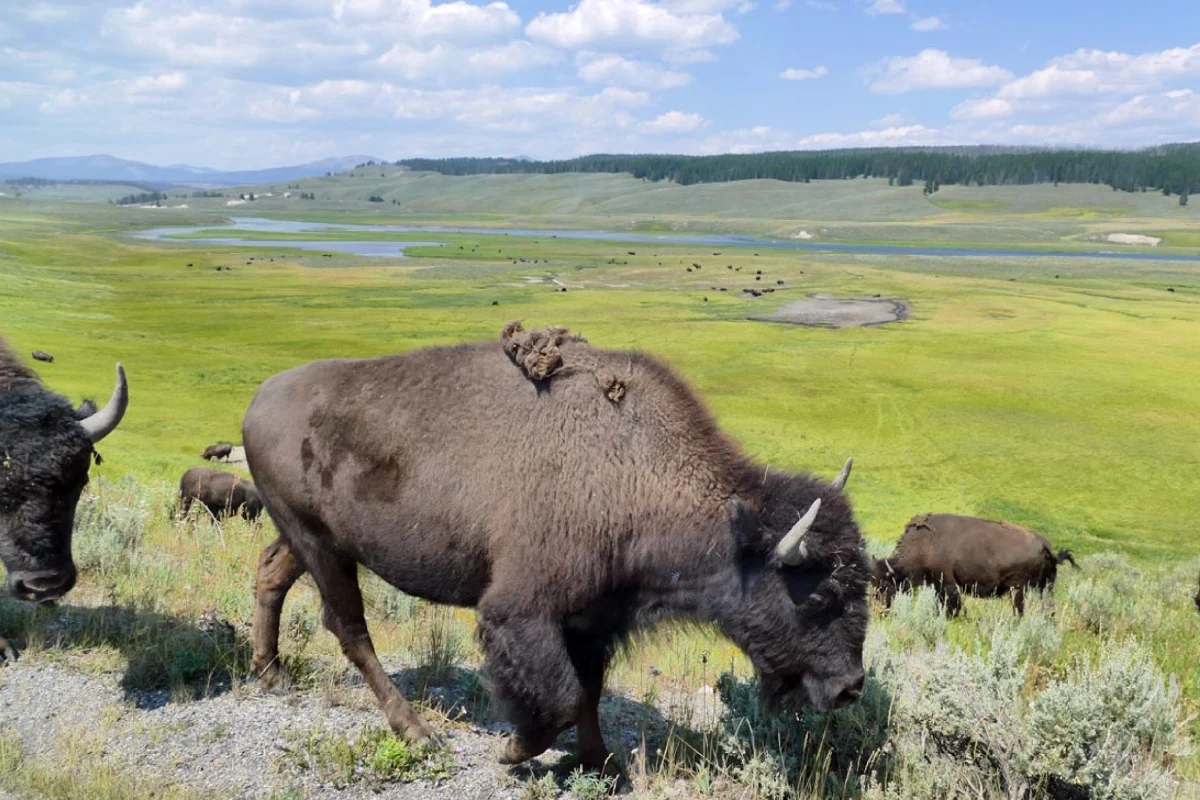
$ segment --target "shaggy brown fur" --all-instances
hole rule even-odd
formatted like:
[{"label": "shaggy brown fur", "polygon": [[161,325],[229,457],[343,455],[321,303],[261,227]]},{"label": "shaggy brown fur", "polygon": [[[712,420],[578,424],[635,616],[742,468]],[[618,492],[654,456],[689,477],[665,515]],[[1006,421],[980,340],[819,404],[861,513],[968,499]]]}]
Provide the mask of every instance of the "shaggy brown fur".
[{"label": "shaggy brown fur", "polygon": [[548,327],[543,330],[525,330],[521,320],[508,322],[502,330],[500,339],[504,350],[515,364],[519,366],[532,381],[544,381],[563,366],[563,356],[560,346],[566,343],[586,343],[584,336],[571,334],[567,328],[557,327]]},{"label": "shaggy brown fur", "polygon": [[1001,596],[1011,592],[1015,609],[1023,615],[1025,589],[1053,589],[1058,565],[1066,560],[1078,568],[1069,551],[1063,549],[1056,557],[1049,541],[1039,533],[1014,524],[958,515],[925,513],[912,518],[891,556],[874,564],[873,580],[889,603],[897,590],[924,584],[935,587],[943,601],[948,614],[957,616],[962,606],[961,592],[983,597]]},{"label": "shaggy brown fur", "polygon": [[263,508],[260,496],[253,483],[228,472],[205,467],[195,467],[186,471],[181,478],[179,493],[179,512],[181,516],[187,514],[193,502],[197,501],[205,506],[214,521],[233,515],[239,515],[249,520],[255,520],[260,516]]},{"label": "shaggy brown fur", "polygon": [[581,335],[571,334],[567,328],[549,327],[541,331],[526,331],[520,320],[505,324],[501,334],[502,348],[532,381],[542,381],[567,371],[591,372],[605,397],[615,403],[620,402],[628,389],[625,381],[632,367],[631,363],[624,375],[618,375],[607,369],[593,356],[591,347],[568,347],[572,354],[571,363],[566,364],[562,346],[566,344],[587,344],[587,339]]},{"label": "shaggy brown fur", "polygon": [[0,338],[0,391],[6,391],[21,386],[33,385],[40,386],[40,381],[36,374],[21,361],[2,338]]},{"label": "shaggy brown fur", "polygon": [[222,459],[228,461],[232,451],[232,445],[226,444],[214,444],[206,448],[202,454],[202,459],[207,460],[214,461]]},{"label": "shaggy brown fur", "polygon": [[[16,357],[9,346],[0,337],[0,560],[5,565],[10,592],[21,598],[39,601],[56,598],[68,592],[75,583],[75,569],[71,554],[71,538],[77,502],[86,483],[90,461],[96,455],[91,440],[79,422],[96,411],[88,400],[77,411],[62,397],[45,389],[36,375]],[[0,639],[0,662],[17,654],[7,641]]]},{"label": "shaggy brown fur", "polygon": [[[386,358],[314,362],[276,376],[262,385],[245,418],[243,437],[251,472],[282,538],[265,551],[258,576],[254,666],[268,683],[278,678],[277,630],[284,596],[301,573],[310,570],[324,601],[325,622],[374,691],[392,727],[416,739],[431,732],[399,694],[375,656],[365,624],[356,571],[360,563],[405,592],[439,603],[475,607],[489,672],[517,727],[503,760],[522,761],[544,750],[566,726],[577,725],[581,761],[593,769],[608,759],[595,717],[608,657],[632,632],[671,617],[715,623],[751,657],[771,701],[831,707],[856,696],[863,678],[861,654],[868,613],[864,592],[869,570],[846,495],[813,476],[767,471],[747,460],[684,381],[666,365],[641,353],[600,351],[575,338],[550,336],[565,365],[540,383],[511,363],[509,349],[521,331],[512,329],[505,341],[420,350]],[[823,503],[805,542],[810,558],[799,566],[783,566],[774,555],[777,544],[816,499]],[[624,395],[618,404],[597,389],[598,375],[619,376]]]}]

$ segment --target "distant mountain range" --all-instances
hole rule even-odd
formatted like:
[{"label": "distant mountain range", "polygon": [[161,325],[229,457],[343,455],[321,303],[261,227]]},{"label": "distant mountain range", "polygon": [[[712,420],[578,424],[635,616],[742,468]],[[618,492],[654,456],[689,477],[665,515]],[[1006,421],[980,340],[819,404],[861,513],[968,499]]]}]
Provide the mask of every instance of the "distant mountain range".
[{"label": "distant mountain range", "polygon": [[130,182],[156,186],[185,186],[198,188],[245,185],[295,180],[348,170],[361,163],[382,160],[368,155],[354,155],[330,158],[299,165],[256,170],[224,171],[188,165],[157,166],[107,155],[45,158],[21,162],[0,163],[0,179],[31,178],[66,181],[75,180]]}]

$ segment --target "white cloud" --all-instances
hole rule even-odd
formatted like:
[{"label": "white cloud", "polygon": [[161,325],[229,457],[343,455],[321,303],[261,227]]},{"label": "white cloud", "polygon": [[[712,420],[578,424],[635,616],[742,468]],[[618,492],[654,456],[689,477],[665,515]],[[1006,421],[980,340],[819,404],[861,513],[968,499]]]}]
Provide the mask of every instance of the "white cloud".
[{"label": "white cloud", "polygon": [[526,32],[531,38],[566,49],[575,49],[601,44],[650,46],[685,52],[733,42],[738,39],[738,31],[719,13],[678,13],[666,7],[641,0],[582,0],[570,10],[562,13],[541,13],[527,25]]},{"label": "white cloud", "polygon": [[785,11],[791,7],[793,3],[793,0],[777,0],[773,6],[775,10],[781,12]]},{"label": "white cloud", "polygon": [[686,133],[694,131],[703,126],[706,120],[698,113],[689,113],[672,110],[661,115],[652,121],[642,124],[641,129],[650,133]]},{"label": "white cloud", "polygon": [[504,2],[493,2],[486,5],[475,5],[458,0],[436,5],[427,0],[334,0],[333,15],[337,21],[351,25],[362,25],[385,31],[391,36],[419,39],[439,39],[461,41],[486,39],[514,32],[520,25],[520,17]]},{"label": "white cloud", "polygon": [[918,124],[913,125],[848,133],[826,133],[803,137],[796,142],[796,146],[802,149],[834,149],[858,147],[889,147],[938,144],[944,142],[942,132]]},{"label": "white cloud", "polygon": [[70,12],[68,9],[54,6],[46,3],[37,3],[23,10],[23,14],[29,21],[37,23],[46,24],[60,22],[69,18]]},{"label": "white cloud", "polygon": [[1133,123],[1141,125],[1151,122],[1171,121],[1177,124],[1181,123],[1194,128],[1200,125],[1200,94],[1190,89],[1181,89],[1153,95],[1138,95],[1122,103],[1099,117],[1099,122],[1104,125],[1121,126]]},{"label": "white cloud", "polygon": [[945,29],[947,26],[938,16],[932,16],[915,20],[910,26],[911,30],[919,32],[931,32]]},{"label": "white cloud", "polygon": [[955,106],[950,113],[951,117],[958,120],[980,120],[1004,118],[1012,115],[1014,110],[1012,103],[1002,98],[985,98],[981,99],[969,99]]},{"label": "white cloud", "polygon": [[70,88],[51,93],[49,98],[42,102],[38,107],[43,114],[53,114],[69,110],[79,106],[86,98]]},{"label": "white cloud", "polygon": [[866,13],[870,15],[879,15],[902,14],[906,12],[906,8],[904,4],[901,0],[874,0],[870,6],[866,9]]},{"label": "white cloud", "polygon": [[319,112],[296,102],[299,96],[292,98],[291,102],[269,97],[250,100],[247,104],[247,113],[251,118],[267,122],[290,123],[313,119],[320,116]]},{"label": "white cloud", "polygon": [[928,48],[914,56],[889,58],[867,68],[864,72],[869,90],[877,93],[894,94],[923,89],[961,88],[992,85],[1011,79],[1013,75],[1003,67],[986,65],[978,59],[956,58],[940,50]]},{"label": "white cloud", "polygon": [[186,74],[177,71],[153,76],[142,76],[129,83],[128,91],[132,94],[167,94],[176,92],[188,85],[189,79]]},{"label": "white cloud", "polygon": [[872,127],[891,128],[901,125],[904,121],[904,116],[898,113],[890,113],[882,117],[871,121]]},{"label": "white cloud", "polygon": [[1010,99],[1023,99],[1075,94],[1131,93],[1157,87],[1168,79],[1200,76],[1200,43],[1189,47],[1172,49],[1138,55],[1091,49],[1081,49],[1072,54],[1052,59],[1046,67],[1008,83],[1000,91],[999,96]]},{"label": "white cloud", "polygon": [[821,78],[828,74],[828,69],[822,65],[812,69],[802,68],[789,68],[780,73],[779,78],[787,80],[800,81]]},{"label": "white cloud", "polygon": [[666,70],[652,63],[629,60],[613,53],[592,58],[585,58],[578,71],[579,77],[589,83],[638,88],[663,90],[681,87],[690,83],[692,79],[688,73]]},{"label": "white cloud", "polygon": [[795,137],[787,132],[766,126],[756,126],[749,128],[732,130],[719,133],[709,137],[700,143],[697,151],[708,154],[731,153],[745,153],[787,149],[794,146]]},{"label": "white cloud", "polygon": [[411,81],[431,79],[441,82],[474,78],[491,78],[561,61],[560,53],[520,40],[515,40],[501,45],[477,48],[465,48],[452,45],[438,44],[426,49],[407,44],[396,44],[376,62],[387,74],[395,74]]}]

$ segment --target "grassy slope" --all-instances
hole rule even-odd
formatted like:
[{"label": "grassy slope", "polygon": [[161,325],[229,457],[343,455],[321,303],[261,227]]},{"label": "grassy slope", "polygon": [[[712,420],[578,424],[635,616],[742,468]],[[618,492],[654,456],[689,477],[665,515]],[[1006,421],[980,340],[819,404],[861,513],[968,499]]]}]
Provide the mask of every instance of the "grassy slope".
[{"label": "grassy slope", "polygon": [[[81,205],[64,214],[47,205],[0,203],[0,330],[20,352],[45,348],[59,358],[41,372],[51,386],[73,397],[108,395],[113,360],[129,369],[134,403],[126,423],[102,448],[107,461],[97,472],[110,481],[126,474],[166,487],[215,439],[238,440],[241,415],[260,381],[274,372],[317,357],[375,355],[419,346],[495,336],[507,319],[569,325],[604,347],[640,347],[666,358],[692,381],[729,431],[767,464],[831,474],[849,454],[858,464],[851,489],[863,528],[875,541],[893,541],[910,515],[932,509],[1000,516],[1035,526],[1076,551],[1124,550],[1143,566],[1195,567],[1193,508],[1200,506],[1200,400],[1192,377],[1200,352],[1200,267],[1184,263],[814,256],[613,244],[467,235],[398,263],[304,254],[262,263],[264,251],[153,246],[94,234],[157,220],[159,214]],[[189,618],[210,607],[234,619],[248,619],[254,554],[269,535],[231,526],[223,533],[201,527],[188,536],[163,521],[148,527],[138,568],[93,583],[85,576],[74,602],[143,600]],[[902,325],[835,331],[748,322],[747,310],[817,292],[908,297],[913,319]],[[735,653],[726,642],[667,633],[665,646],[639,650],[620,666],[619,677],[633,692],[645,692],[649,663],[690,688],[712,678],[699,663],[729,664]],[[1188,598],[1180,596],[1150,638],[1160,664],[1181,676],[1192,710],[1200,695]],[[757,268],[788,285],[769,299],[745,302],[736,296]],[[383,653],[412,646],[407,629],[377,621],[372,624]],[[315,595],[302,585],[289,613],[315,617]],[[549,274],[571,286],[566,295],[522,279]],[[1080,635],[1068,652],[1095,652],[1101,640]],[[332,638],[322,635],[312,651],[337,658]],[[165,488],[151,500],[155,519],[170,495]],[[970,621],[954,625],[959,637],[972,639]],[[216,263],[235,266],[233,273],[213,273]],[[697,274],[683,269],[694,260],[705,265]],[[514,265],[509,257],[550,261]]]},{"label": "grassy slope", "polygon": [[[1180,208],[1177,200],[1157,193],[1121,193],[1093,185],[964,187],[948,186],[926,199],[919,186],[890,187],[882,180],[817,181],[809,184],[762,180],[688,186],[640,181],[628,175],[486,175],[454,178],[430,173],[412,173],[392,167],[371,167],[322,178],[224,190],[231,198],[253,190],[259,198],[255,203],[229,207],[225,198],[191,198],[185,190],[174,191],[166,206],[189,205],[188,213],[174,209],[158,212],[164,220],[195,211],[339,219],[350,213],[366,221],[432,222],[450,217],[460,223],[654,230],[729,230],[789,236],[806,231],[828,240],[909,242],[1036,243],[1058,245],[1111,232],[1173,231],[1166,244],[1195,245],[1188,237],[1200,218],[1198,207]],[[120,187],[60,187],[43,188],[26,196],[51,200],[99,200],[129,193]],[[313,192],[315,201],[298,200],[299,192]],[[367,202],[372,195],[384,198],[384,203]]]},{"label": "grassy slope", "polygon": [[[71,394],[106,395],[114,360],[126,362],[136,398],[130,420],[105,449],[113,453],[108,470],[172,480],[213,439],[237,439],[242,414],[259,381],[275,372],[317,357],[374,355],[421,345],[494,337],[506,319],[570,325],[603,346],[648,348],[684,371],[746,448],[774,466],[831,471],[850,453],[858,459],[855,494],[868,533],[893,540],[911,514],[934,508],[1003,516],[1037,525],[1068,547],[1121,549],[1154,560],[1195,550],[1189,509],[1200,505],[1200,488],[1190,479],[1199,465],[1200,399],[1187,377],[1200,356],[1198,271],[1187,264],[1132,265],[1096,262],[855,258],[727,251],[720,257],[683,248],[630,248],[616,244],[460,236],[463,247],[428,248],[396,266],[309,254],[301,263],[346,266],[319,272],[283,263],[251,263],[227,250],[178,252],[96,236],[61,237],[51,226],[0,219],[0,308],[5,334],[22,353],[40,347],[60,357],[43,371],[50,384]],[[755,267],[788,286],[761,305],[812,291],[905,297],[913,301],[912,321],[897,327],[828,331],[744,321],[750,302],[737,297]],[[575,289],[566,295],[520,282],[522,276],[555,273]],[[682,266],[698,259],[707,268],[688,275]],[[512,265],[508,256],[551,262]],[[207,266],[236,265],[234,272],[217,274]],[[729,262],[745,267],[736,277],[723,267]]]}]

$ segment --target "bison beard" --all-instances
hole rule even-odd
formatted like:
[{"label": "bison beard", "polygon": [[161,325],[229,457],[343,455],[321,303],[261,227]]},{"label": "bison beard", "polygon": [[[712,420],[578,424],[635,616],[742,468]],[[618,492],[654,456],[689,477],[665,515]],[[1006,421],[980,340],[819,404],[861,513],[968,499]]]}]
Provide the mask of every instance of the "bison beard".
[{"label": "bison beard", "polygon": [[[279,679],[278,630],[285,595],[300,575],[309,570],[323,598],[323,620],[373,690],[392,729],[417,740],[432,733],[396,689],[375,655],[364,617],[356,565],[361,564],[411,596],[477,609],[480,638],[494,685],[517,727],[501,759],[510,764],[538,755],[572,724],[577,727],[580,759],[585,768],[603,768],[609,757],[599,729],[598,707],[608,658],[634,632],[671,618],[714,623],[750,656],[774,700],[832,708],[856,698],[861,690],[868,571],[860,534],[842,488],[806,475],[789,475],[753,465],[724,434],[686,384],[665,365],[638,353],[597,351],[577,339],[551,335],[561,365],[536,381],[538,359],[511,361],[509,342],[433,348],[381,359],[314,362],[264,382],[246,415],[243,434],[249,466],[281,538],[263,551],[257,578],[253,667],[267,686]],[[623,375],[621,402],[596,389],[601,375]]]}]

